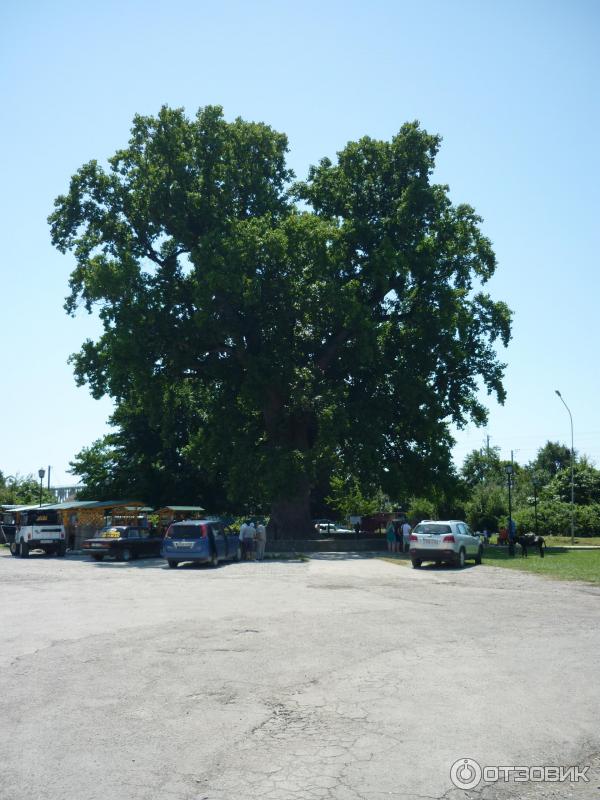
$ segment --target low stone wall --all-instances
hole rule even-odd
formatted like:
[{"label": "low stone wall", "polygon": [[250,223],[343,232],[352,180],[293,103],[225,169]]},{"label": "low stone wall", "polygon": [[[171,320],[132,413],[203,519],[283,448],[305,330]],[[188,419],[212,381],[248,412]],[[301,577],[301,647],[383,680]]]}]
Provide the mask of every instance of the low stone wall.
[{"label": "low stone wall", "polygon": [[353,535],[341,535],[316,539],[280,539],[268,541],[266,547],[266,553],[287,553],[334,552],[371,551],[378,552],[387,550],[385,536],[360,534],[359,538]]}]

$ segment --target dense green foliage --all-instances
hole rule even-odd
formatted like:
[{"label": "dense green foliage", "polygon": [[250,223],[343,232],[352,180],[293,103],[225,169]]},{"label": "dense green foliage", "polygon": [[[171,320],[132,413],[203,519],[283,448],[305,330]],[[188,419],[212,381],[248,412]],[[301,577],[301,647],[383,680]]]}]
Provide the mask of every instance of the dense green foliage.
[{"label": "dense green foliage", "polygon": [[389,499],[380,489],[370,494],[365,494],[358,479],[353,476],[343,478],[338,475],[332,475],[330,483],[330,494],[327,500],[328,505],[334,510],[340,519],[347,519],[352,515],[358,515],[365,516],[382,511],[392,511],[392,505]]},{"label": "dense green foliage", "polygon": [[535,459],[531,464],[531,468],[544,484],[552,478],[560,471],[570,466],[571,462],[571,453],[570,448],[558,442],[554,442],[548,441],[538,452]]},{"label": "dense green foliage", "polygon": [[437,508],[433,501],[429,500],[426,498],[413,498],[410,503],[408,508],[407,515],[408,519],[412,522],[418,522],[424,519],[435,519],[438,515]]},{"label": "dense green foliage", "polygon": [[[556,442],[549,442],[539,450],[535,459],[525,466],[514,462],[514,475],[512,481],[512,513],[520,531],[535,531],[536,503],[537,497],[537,522],[539,532],[546,535],[562,535],[570,532],[571,518],[571,458],[570,449]],[[482,451],[474,451],[465,458],[461,474],[468,491],[468,498],[465,504],[465,515],[473,529],[497,531],[500,525],[506,525],[509,513],[507,478],[504,468],[509,462],[500,460],[498,448]],[[574,475],[575,526],[578,535],[589,535],[600,532],[600,470],[594,467],[586,457],[575,458]]]},{"label": "dense green foliage", "polygon": [[447,480],[450,469],[450,423],[483,422],[487,415],[477,396],[478,381],[503,402],[502,369],[495,348],[510,339],[510,311],[479,288],[495,273],[495,256],[472,207],[450,203],[447,187],[431,182],[440,140],[411,122],[388,142],[365,138],[348,144],[334,161],[323,159],[297,184],[286,164],[287,138],[264,124],[224,120],[220,107],[206,107],[191,120],[181,111],[164,107],[156,117],[135,116],[129,144],[110,159],[107,171],[94,160],[77,171],[50,218],[53,244],[76,257],[66,308],[72,314],[80,303],[98,311],[104,331],[97,341],[86,341],[73,359],[77,381],[88,384],[94,396],[110,395],[116,402],[115,435],[78,455],[73,470],[85,480],[135,483],[151,502],[185,486],[188,502],[218,493],[237,509],[271,506],[273,524],[284,536],[310,531],[310,491],[337,477],[345,485],[356,481],[364,496],[421,493]]},{"label": "dense green foliage", "polygon": [[[32,475],[22,476],[18,475],[12,476],[4,476],[0,471],[0,504],[11,505],[21,505],[36,504],[40,502],[40,481]],[[48,503],[55,501],[54,495],[42,486],[42,503]]]}]

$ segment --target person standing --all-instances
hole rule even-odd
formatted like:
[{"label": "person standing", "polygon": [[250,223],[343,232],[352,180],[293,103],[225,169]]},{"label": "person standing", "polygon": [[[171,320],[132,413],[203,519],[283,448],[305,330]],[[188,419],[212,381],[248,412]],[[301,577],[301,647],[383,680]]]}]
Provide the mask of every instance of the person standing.
[{"label": "person standing", "polygon": [[396,533],[394,525],[391,520],[388,524],[386,531],[386,537],[388,552],[395,553],[397,546],[397,540]]},{"label": "person standing", "polygon": [[241,524],[240,529],[239,538],[242,555],[242,559],[245,560],[247,559],[246,536],[247,529],[248,525],[245,521]]},{"label": "person standing", "polygon": [[247,560],[254,560],[255,556],[255,551],[256,529],[254,524],[251,520],[246,526],[244,533],[244,542],[246,557]]},{"label": "person standing", "polygon": [[411,527],[407,520],[405,520],[401,527],[402,539],[402,548],[403,552],[408,552],[410,544]]},{"label": "person standing", "polygon": [[265,550],[267,539],[267,534],[265,525],[262,522],[257,525],[256,530],[256,560],[262,561],[264,557]]}]

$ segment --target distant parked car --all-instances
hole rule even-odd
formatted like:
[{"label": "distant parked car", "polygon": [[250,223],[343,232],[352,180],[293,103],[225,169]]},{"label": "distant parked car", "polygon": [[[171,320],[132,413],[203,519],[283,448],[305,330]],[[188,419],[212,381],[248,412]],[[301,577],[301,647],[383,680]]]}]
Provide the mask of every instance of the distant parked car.
[{"label": "distant parked car", "polygon": [[240,560],[241,552],[239,536],[233,532],[221,520],[208,520],[190,520],[173,523],[168,529],[162,542],[161,551],[161,556],[167,560],[169,567],[176,568],[180,562],[192,562],[209,563],[215,567],[220,560]]},{"label": "distant parked car", "polygon": [[97,561],[101,561],[106,557],[112,557],[119,560],[128,561],[140,557],[159,557],[162,538],[157,533],[151,529],[139,526],[126,526],[116,525],[107,527],[99,532],[97,536],[86,540],[82,544],[82,549]]},{"label": "distant parked car", "polygon": [[354,533],[354,531],[339,525],[331,520],[322,519],[314,521],[314,526],[317,533],[325,535],[333,533]]},{"label": "distant parked car", "polygon": [[318,519],[313,521],[315,531],[319,534],[327,534],[335,531],[336,525],[332,520],[326,519]]},{"label": "distant parked car", "polygon": [[478,536],[472,533],[465,522],[454,520],[443,521],[433,520],[424,520],[415,526],[410,536],[409,554],[414,568],[420,568],[424,561],[433,562],[439,565],[443,562],[462,568],[467,559],[473,559],[477,565],[482,563],[483,546]]},{"label": "distant parked car", "polygon": [[317,523],[315,526],[317,533],[326,535],[332,533],[336,531],[336,527],[335,523],[331,522],[327,522],[323,523]]}]

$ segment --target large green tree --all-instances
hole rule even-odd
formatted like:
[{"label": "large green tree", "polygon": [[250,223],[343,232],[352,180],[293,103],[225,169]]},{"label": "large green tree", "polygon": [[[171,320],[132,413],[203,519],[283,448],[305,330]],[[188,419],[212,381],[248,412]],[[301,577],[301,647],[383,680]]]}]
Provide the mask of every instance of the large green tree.
[{"label": "large green tree", "polygon": [[[579,505],[600,504],[600,471],[584,456],[575,463],[573,472],[574,502]],[[544,497],[564,502],[570,502],[571,496],[571,469],[566,467],[559,470],[543,490]]]},{"label": "large green tree", "polygon": [[505,480],[505,475],[503,463],[500,457],[500,447],[492,447],[485,449],[475,449],[468,453],[464,460],[461,470],[461,476],[469,488],[472,489],[485,482],[503,483]]},{"label": "large green tree", "polygon": [[530,470],[535,473],[539,480],[545,483],[549,482],[559,471],[570,467],[571,463],[571,450],[567,446],[557,442],[547,441],[545,445],[539,449],[535,459],[529,465]]},{"label": "large green tree", "polygon": [[510,311],[480,289],[495,271],[495,256],[472,207],[451,204],[447,188],[431,181],[440,140],[411,122],[388,142],[364,138],[345,147],[334,162],[325,158],[296,185],[286,164],[287,138],[264,124],[225,120],[219,107],[205,107],[191,120],[182,111],[163,107],[156,117],[135,117],[128,146],[111,157],[107,170],[93,160],[76,172],[66,195],[58,197],[50,220],[53,244],[76,257],[66,308],[72,314],[80,302],[99,313],[105,330],[97,341],[87,341],[73,359],[77,381],[88,383],[94,396],[111,395],[119,407],[139,406],[155,428],[171,424],[185,405],[186,433],[175,441],[176,460],[199,464],[221,479],[231,503],[244,503],[249,496],[270,501],[272,527],[282,535],[298,535],[310,530],[310,492],[318,474],[352,475],[395,496],[399,487],[416,494],[447,471],[451,443],[449,423],[484,422],[487,414],[477,397],[478,382],[503,401],[503,367],[496,355],[497,340],[506,345],[510,336]]}]

